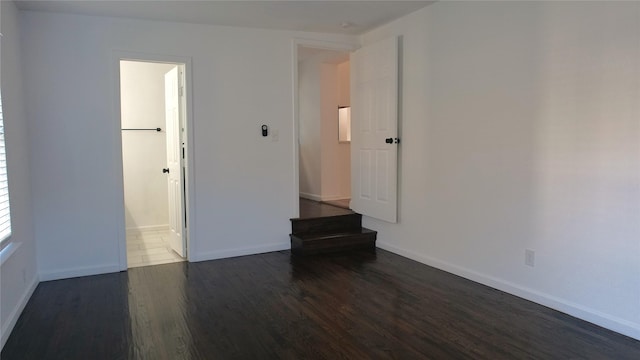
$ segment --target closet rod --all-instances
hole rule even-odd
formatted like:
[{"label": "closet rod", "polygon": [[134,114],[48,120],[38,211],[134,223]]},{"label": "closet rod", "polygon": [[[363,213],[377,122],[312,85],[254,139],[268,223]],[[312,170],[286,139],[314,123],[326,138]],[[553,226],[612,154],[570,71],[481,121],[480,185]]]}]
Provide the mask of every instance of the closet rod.
[{"label": "closet rod", "polygon": [[123,130],[128,130],[145,131],[155,131],[160,132],[163,130],[160,128],[128,128],[126,129],[120,129]]}]

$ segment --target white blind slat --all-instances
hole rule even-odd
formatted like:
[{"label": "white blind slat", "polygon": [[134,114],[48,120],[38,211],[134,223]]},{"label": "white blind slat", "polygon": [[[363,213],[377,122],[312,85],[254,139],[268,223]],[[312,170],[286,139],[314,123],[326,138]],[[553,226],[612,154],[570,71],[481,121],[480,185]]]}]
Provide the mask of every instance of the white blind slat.
[{"label": "white blind slat", "polygon": [[11,234],[10,200],[8,191],[7,170],[6,156],[4,122],[2,107],[2,98],[0,93],[0,249],[4,248],[4,245],[8,240]]}]

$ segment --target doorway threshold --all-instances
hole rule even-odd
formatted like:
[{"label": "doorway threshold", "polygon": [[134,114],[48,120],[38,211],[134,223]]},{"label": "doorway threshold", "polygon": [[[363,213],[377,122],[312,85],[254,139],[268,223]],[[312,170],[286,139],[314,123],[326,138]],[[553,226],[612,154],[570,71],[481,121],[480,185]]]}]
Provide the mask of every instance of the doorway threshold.
[{"label": "doorway threshold", "polygon": [[331,204],[316,201],[303,198],[300,198],[300,219],[310,218],[329,217],[341,215],[347,215],[355,213],[349,209],[342,208]]}]

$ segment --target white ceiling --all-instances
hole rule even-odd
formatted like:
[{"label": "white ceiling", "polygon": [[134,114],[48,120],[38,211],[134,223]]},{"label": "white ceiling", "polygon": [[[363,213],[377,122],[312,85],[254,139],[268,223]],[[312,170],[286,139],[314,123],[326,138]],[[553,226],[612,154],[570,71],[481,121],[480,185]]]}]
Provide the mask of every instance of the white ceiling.
[{"label": "white ceiling", "polygon": [[341,1],[292,0],[284,1],[247,1],[243,0],[227,1],[212,0],[206,1],[178,0],[179,1],[155,0],[121,1],[109,0],[60,1],[54,0],[34,1],[30,0],[16,0],[16,5],[22,10],[27,10],[142,19],[217,25],[286,30],[350,34],[360,34],[417,10],[434,2],[422,0],[368,1],[369,0]]}]

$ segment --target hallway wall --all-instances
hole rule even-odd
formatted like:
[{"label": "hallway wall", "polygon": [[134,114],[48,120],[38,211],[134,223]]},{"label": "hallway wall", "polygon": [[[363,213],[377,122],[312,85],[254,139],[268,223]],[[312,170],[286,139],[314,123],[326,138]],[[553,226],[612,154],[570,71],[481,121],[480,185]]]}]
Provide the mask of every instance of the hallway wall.
[{"label": "hallway wall", "polygon": [[344,93],[349,92],[348,83],[343,77],[349,78],[348,65],[347,61],[346,69],[339,67],[346,62],[337,63],[325,63],[320,67],[321,79],[321,163],[321,196],[323,201],[350,198],[351,182],[351,165],[350,143],[340,143],[338,139],[338,107],[350,105],[343,102],[348,100]]},{"label": "hallway wall", "polygon": [[299,76],[298,80],[299,102],[300,148],[300,195],[305,198],[318,201],[345,199],[350,197],[350,180],[351,176],[350,161],[350,144],[338,142],[338,106],[348,106],[349,96],[349,71],[348,54],[340,52],[326,50],[299,62]]}]

